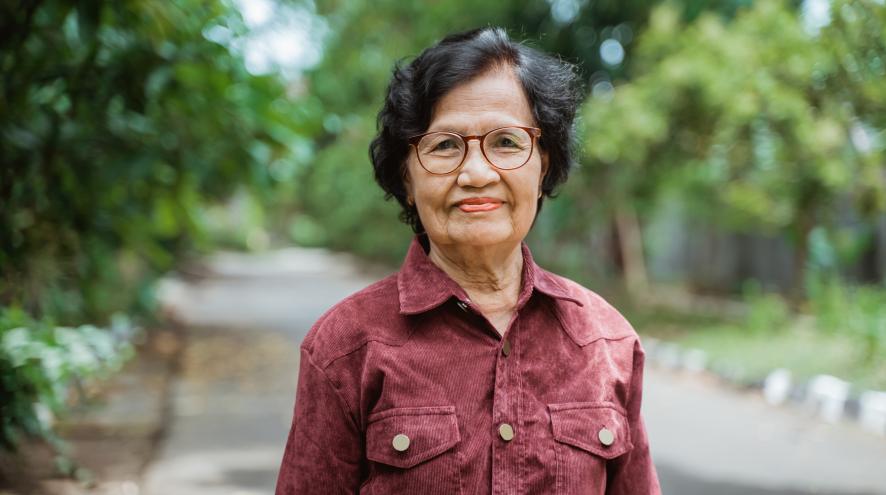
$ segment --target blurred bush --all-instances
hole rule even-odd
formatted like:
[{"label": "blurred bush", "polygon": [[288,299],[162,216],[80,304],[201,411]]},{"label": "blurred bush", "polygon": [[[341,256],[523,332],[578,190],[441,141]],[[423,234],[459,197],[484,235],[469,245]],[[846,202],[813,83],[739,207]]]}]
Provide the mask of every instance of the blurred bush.
[{"label": "blurred bush", "polygon": [[116,316],[108,329],[85,325],[74,328],[57,326],[50,320],[36,321],[18,308],[0,310],[0,383],[0,394],[4,398],[0,405],[0,447],[9,450],[15,449],[23,434],[42,436],[58,446],[60,441],[53,432],[54,417],[65,412],[71,402],[72,390],[83,392],[89,384],[102,379],[117,371],[133,353],[132,340],[137,331],[123,315]]},{"label": "blurred bush", "polygon": [[870,364],[875,360],[882,360],[886,355],[886,288],[874,286],[848,286],[837,278],[824,276],[814,276],[809,283],[810,306],[819,330],[827,334],[842,334],[851,337],[863,346],[863,357],[865,362]]},{"label": "blurred bush", "polygon": [[[128,355],[126,346],[108,344],[109,334],[84,323],[106,326],[113,312],[151,309],[150,282],[153,275],[169,269],[183,252],[210,248],[214,239],[209,222],[214,206],[238,190],[265,209],[292,192],[293,184],[280,170],[299,166],[294,148],[304,145],[297,108],[277,75],[255,76],[246,71],[241,55],[230,46],[207,38],[236,40],[248,32],[238,11],[227,1],[178,0],[173,2],[135,1],[118,2],[49,0],[38,2],[4,2],[0,8],[0,150],[0,308],[0,357],[4,370],[2,446],[14,445],[17,430],[49,434],[35,412],[34,402],[59,412],[64,408],[63,390],[72,378],[92,376]],[[102,351],[101,366],[85,363],[85,347]]]}]

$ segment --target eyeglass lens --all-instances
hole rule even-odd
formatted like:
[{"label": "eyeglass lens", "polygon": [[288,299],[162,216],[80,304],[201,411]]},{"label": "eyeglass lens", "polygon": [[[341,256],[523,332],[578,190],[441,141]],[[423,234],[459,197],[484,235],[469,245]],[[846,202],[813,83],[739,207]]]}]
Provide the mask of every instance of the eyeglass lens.
[{"label": "eyeglass lens", "polygon": [[[526,130],[518,128],[504,128],[489,132],[483,141],[483,152],[487,159],[496,167],[502,169],[513,169],[524,165],[528,160],[532,151],[532,138]],[[422,165],[431,173],[444,174],[455,170],[463,160],[467,149],[465,141],[457,134],[445,132],[439,132],[426,135],[419,142],[417,146],[418,157]]]}]

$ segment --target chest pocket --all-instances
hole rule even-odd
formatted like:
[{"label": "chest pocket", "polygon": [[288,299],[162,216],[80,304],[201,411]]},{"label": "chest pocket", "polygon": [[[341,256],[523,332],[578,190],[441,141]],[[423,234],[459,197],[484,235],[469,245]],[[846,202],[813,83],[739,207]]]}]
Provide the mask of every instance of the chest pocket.
[{"label": "chest pocket", "polygon": [[371,461],[369,479],[360,492],[364,494],[419,493],[425,495],[462,493],[461,468],[461,454],[457,449],[460,439],[455,406],[434,406],[430,407],[414,407],[394,408],[369,415],[366,433],[366,458]]},{"label": "chest pocket", "polygon": [[630,451],[633,447],[631,442],[629,424],[621,408],[617,405],[603,402],[578,402],[572,403],[548,404],[555,447],[557,467],[557,493],[563,494],[580,493],[605,493],[606,485],[606,461],[616,458]]}]

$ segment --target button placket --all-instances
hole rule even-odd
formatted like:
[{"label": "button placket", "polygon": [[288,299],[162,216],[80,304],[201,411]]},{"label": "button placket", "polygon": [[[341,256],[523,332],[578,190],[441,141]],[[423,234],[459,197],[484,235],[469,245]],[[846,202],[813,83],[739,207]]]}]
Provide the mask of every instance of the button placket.
[{"label": "button placket", "polygon": [[514,351],[514,342],[522,320],[515,316],[497,343],[497,352],[493,355],[495,362],[495,387],[493,403],[493,435],[497,436],[493,441],[493,487],[492,494],[514,493],[519,484],[519,474],[524,468],[525,443],[526,437],[517,438],[521,427],[520,408],[521,381],[518,356]]},{"label": "button placket", "polygon": [[515,433],[513,427],[508,423],[502,423],[499,427],[499,434],[502,439],[507,442],[511,441],[514,437]]}]

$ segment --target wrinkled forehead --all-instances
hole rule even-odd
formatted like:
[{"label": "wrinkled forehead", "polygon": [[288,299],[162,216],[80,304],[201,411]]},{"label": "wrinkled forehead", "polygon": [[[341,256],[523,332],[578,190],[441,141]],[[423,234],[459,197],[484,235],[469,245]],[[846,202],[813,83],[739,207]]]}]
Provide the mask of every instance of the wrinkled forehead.
[{"label": "wrinkled forehead", "polygon": [[512,125],[523,126],[535,126],[531,106],[523,86],[512,67],[499,64],[456,86],[443,95],[434,107],[427,131],[452,131],[464,134],[480,134],[494,128]]}]

